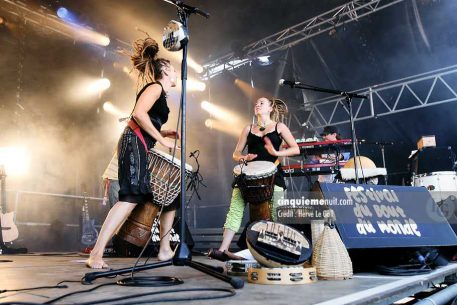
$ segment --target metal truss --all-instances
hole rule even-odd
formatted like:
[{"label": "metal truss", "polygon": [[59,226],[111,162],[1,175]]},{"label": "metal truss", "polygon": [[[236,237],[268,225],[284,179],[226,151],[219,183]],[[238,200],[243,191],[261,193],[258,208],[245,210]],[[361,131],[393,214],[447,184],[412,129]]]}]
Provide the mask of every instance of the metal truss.
[{"label": "metal truss", "polygon": [[231,70],[246,64],[260,56],[265,56],[274,52],[288,48],[298,44],[312,37],[336,28],[342,25],[350,22],[359,20],[361,18],[406,0],[354,0],[331,10],[274,34],[243,47],[242,53],[245,54],[244,59],[237,58],[234,52],[222,56],[204,65],[206,72],[203,78],[208,79],[221,73],[225,70]]},{"label": "metal truss", "polygon": [[[368,98],[363,100],[353,100],[352,106],[355,121],[359,121],[367,119],[380,117],[398,113],[432,106],[450,102],[457,101],[457,65],[444,68],[373,86],[361,89],[354,92],[368,96]],[[346,101],[344,97],[338,96],[312,101],[308,104],[304,105],[303,110],[309,111],[309,115],[303,125],[307,125],[313,128],[319,128],[329,125],[336,125],[349,123],[349,113]]]}]

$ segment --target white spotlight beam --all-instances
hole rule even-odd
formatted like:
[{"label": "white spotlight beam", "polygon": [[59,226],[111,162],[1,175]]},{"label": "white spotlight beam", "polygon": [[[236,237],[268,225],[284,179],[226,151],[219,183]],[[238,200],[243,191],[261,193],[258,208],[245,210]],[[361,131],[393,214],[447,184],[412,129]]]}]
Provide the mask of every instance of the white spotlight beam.
[{"label": "white spotlight beam", "polygon": [[[9,0],[0,0],[0,3],[3,10],[17,17],[22,18],[27,22],[33,25],[45,28],[56,33],[77,41],[83,41],[97,44],[103,46],[107,46],[110,42],[109,37],[85,27],[81,27],[77,28],[73,25],[68,24],[56,16],[56,13],[43,6],[41,6],[37,9],[23,3],[24,2]],[[124,45],[130,46],[131,45],[118,39],[116,39],[117,42]]]}]

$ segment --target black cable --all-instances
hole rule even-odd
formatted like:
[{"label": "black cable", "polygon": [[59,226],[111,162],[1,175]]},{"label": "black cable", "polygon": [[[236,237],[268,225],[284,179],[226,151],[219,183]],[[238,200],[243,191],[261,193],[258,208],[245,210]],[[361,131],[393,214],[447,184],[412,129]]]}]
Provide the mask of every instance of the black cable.
[{"label": "black cable", "polygon": [[80,281],[67,280],[59,282],[55,285],[51,286],[41,286],[25,288],[16,289],[12,289],[0,290],[0,293],[15,292],[25,291],[43,289],[55,289],[68,288],[68,286],[66,285],[62,285],[60,284],[67,283],[80,283]]},{"label": "black cable", "polygon": [[125,286],[146,287],[159,287],[166,286],[179,285],[185,283],[181,279],[173,277],[165,276],[149,276],[145,277],[137,277],[133,278],[131,277],[119,280],[116,283],[121,286]]},{"label": "black cable", "polygon": [[[117,305],[121,304],[128,305],[142,304],[146,303],[163,302],[191,301],[202,300],[219,299],[229,297],[236,295],[235,290],[226,288],[191,288],[187,289],[176,289],[136,294],[115,298],[98,300],[82,303],[72,303],[76,305],[84,305],[108,303],[111,304],[115,302],[147,296],[163,294],[170,294],[201,291],[212,292],[228,292],[224,295],[212,296],[204,296],[180,298],[149,300],[137,301],[126,303],[117,303]],[[21,302],[6,302],[0,303],[0,305],[23,305],[52,304],[67,297],[83,293],[92,292],[101,287],[115,285],[115,283],[104,283],[89,289],[81,290],[68,293],[47,301],[48,302],[43,303]]]},{"label": "black cable", "polygon": [[[89,289],[81,290],[68,293],[55,298],[47,301],[47,302],[41,304],[51,304],[57,301],[70,296],[82,293],[91,292],[101,287],[107,286],[116,285],[116,283],[103,283],[105,284],[100,284],[96,286]],[[0,305],[4,305],[5,304],[0,303]]]}]

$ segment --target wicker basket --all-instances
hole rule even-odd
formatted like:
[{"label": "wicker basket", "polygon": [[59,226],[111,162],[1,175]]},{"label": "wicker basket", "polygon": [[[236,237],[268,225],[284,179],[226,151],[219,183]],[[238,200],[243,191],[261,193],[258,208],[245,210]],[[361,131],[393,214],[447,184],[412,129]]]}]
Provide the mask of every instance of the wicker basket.
[{"label": "wicker basket", "polygon": [[326,225],[323,231],[314,247],[312,258],[313,266],[316,268],[318,279],[333,280],[342,280],[351,278],[353,274],[352,263],[348,253],[336,229],[331,225]]}]

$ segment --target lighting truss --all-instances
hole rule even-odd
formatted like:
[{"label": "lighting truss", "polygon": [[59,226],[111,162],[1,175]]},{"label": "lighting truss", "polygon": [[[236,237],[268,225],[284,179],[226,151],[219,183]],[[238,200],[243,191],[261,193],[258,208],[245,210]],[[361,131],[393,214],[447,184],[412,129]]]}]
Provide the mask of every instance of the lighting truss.
[{"label": "lighting truss", "polygon": [[[58,18],[54,12],[43,6],[40,6],[39,9],[35,9],[20,1],[8,0],[0,0],[0,9],[2,9],[6,12],[17,17],[24,20],[24,22],[28,23],[61,35],[74,40],[78,40],[78,38],[73,27]],[[130,47],[128,43],[118,39],[115,39],[119,46]],[[88,28],[86,29],[93,30]]]},{"label": "lighting truss", "polygon": [[[354,91],[356,93],[368,96],[365,100],[353,99],[353,106],[354,120],[357,121],[385,116],[398,113],[442,104],[457,101],[457,65],[444,68],[373,86]],[[337,96],[313,101],[311,100],[301,108],[309,112],[308,116],[304,124],[314,128],[319,128],[329,125],[336,125],[349,123],[349,112],[344,97]]]},{"label": "lighting truss", "polygon": [[203,77],[205,80],[211,78],[221,73],[225,70],[231,70],[246,64],[260,56],[265,56],[277,51],[285,49],[296,45],[312,37],[353,21],[357,21],[361,18],[406,0],[355,0],[338,7],[269,36],[254,42],[242,48],[242,52],[246,55],[244,59],[236,58],[234,52],[222,56],[204,65],[206,72]]}]

